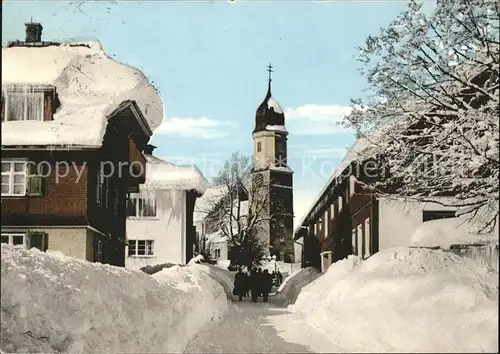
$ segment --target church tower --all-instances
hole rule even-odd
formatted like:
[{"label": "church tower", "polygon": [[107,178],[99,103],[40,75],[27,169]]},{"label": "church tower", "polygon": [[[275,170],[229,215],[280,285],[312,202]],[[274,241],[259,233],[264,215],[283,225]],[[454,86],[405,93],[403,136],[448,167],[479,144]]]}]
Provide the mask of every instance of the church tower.
[{"label": "church tower", "polygon": [[[271,78],[272,68],[271,63],[268,67],[269,76],[268,83],[268,90],[263,102],[257,108],[255,120],[255,127],[253,132],[254,150],[254,179],[263,181],[262,188],[263,199],[267,205],[265,209],[266,216],[260,227],[259,236],[265,244],[270,256],[275,255],[278,260],[290,262],[294,262],[293,221],[293,170],[287,165],[287,139],[288,133],[285,127],[285,118],[284,113],[278,102],[272,97],[271,88]],[[253,208],[261,201],[250,201]]]}]

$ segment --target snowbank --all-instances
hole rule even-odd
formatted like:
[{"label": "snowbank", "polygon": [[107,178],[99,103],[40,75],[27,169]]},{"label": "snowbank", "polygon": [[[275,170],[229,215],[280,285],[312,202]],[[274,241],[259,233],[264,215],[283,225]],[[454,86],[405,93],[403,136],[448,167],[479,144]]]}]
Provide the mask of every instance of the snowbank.
[{"label": "snowbank", "polygon": [[183,352],[187,342],[206,323],[223,315],[229,306],[224,288],[210,274],[210,269],[202,265],[174,266],[150,276],[143,272],[82,261],[61,255],[16,249],[2,244],[1,249],[1,327],[0,346],[4,352],[62,352],[66,353],[131,352]]},{"label": "snowbank", "polygon": [[265,269],[266,269],[271,272],[273,272],[276,268],[276,270],[281,272],[285,276],[301,269],[301,264],[300,262],[296,263],[286,263],[282,261],[278,261],[270,260],[272,261],[267,261],[262,263],[260,267],[264,270]]},{"label": "snowbank", "polygon": [[2,145],[79,145],[91,147],[101,146],[107,123],[107,116],[124,100],[135,100],[153,132],[160,125],[163,118],[163,106],[161,98],[156,90],[141,71],[116,61],[107,55],[99,42],[89,42],[87,43],[68,43],[43,47],[15,47],[2,49],[2,91],[10,85],[51,85],[56,87],[61,106],[57,110],[52,121],[11,121],[2,123]]},{"label": "snowbank", "polygon": [[295,302],[302,288],[313,281],[322,274],[314,268],[310,267],[302,269],[292,272],[289,276],[288,275],[278,289],[274,297],[283,304],[287,305],[291,304]]},{"label": "snowbank", "polygon": [[227,270],[227,268],[230,264],[230,260],[217,260],[217,262],[216,266],[222,269]]},{"label": "snowbank", "polygon": [[179,166],[150,155],[145,155],[147,161],[146,168],[146,182],[139,188],[146,190],[176,189],[187,190],[195,190],[202,194],[205,192],[208,187],[208,182],[196,166]]},{"label": "snowbank", "polygon": [[375,352],[498,352],[498,275],[476,265],[470,260],[442,250],[399,248],[394,248],[377,253],[364,262],[353,256],[332,265],[325,274],[304,288],[290,309],[303,313],[307,322],[321,331],[336,334],[330,338],[348,352],[368,351]]},{"label": "snowbank", "polygon": [[423,223],[420,226],[411,237],[410,245],[421,247],[439,247],[444,249],[448,249],[453,245],[462,245],[494,242],[498,242],[498,234],[495,232],[483,233],[479,233],[477,225],[469,223],[467,217],[452,218],[433,220]]}]

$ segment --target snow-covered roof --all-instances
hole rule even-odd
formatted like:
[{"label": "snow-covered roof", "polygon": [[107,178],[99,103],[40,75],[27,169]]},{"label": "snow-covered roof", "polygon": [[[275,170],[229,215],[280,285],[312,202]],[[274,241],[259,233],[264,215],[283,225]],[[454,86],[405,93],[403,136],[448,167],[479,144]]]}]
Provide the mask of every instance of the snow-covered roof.
[{"label": "snow-covered roof", "polygon": [[286,127],[283,125],[267,125],[265,130],[272,131],[287,132]]},{"label": "snow-covered roof", "polygon": [[283,113],[283,111],[281,107],[277,101],[272,97],[270,97],[267,103],[268,104],[268,108],[273,108],[274,112],[281,114]]},{"label": "snow-covered roof", "polygon": [[224,186],[213,186],[206,189],[204,194],[199,199],[197,197],[194,212],[194,222],[198,222],[204,219],[207,213],[215,203],[227,193],[227,188]]},{"label": "snow-covered roof", "polygon": [[[223,186],[214,186],[207,189],[206,190],[202,197],[196,199],[196,202],[194,212],[194,223],[202,221],[211,210],[215,204],[223,197],[228,194],[228,190],[227,186],[221,185]],[[240,215],[244,216],[248,215],[249,203],[248,201],[240,201]],[[235,200],[235,208],[237,204]]]},{"label": "snow-covered roof", "polygon": [[74,42],[42,47],[14,47],[2,49],[2,79],[3,91],[11,85],[51,85],[56,87],[61,105],[55,113],[53,121],[11,121],[2,123],[2,145],[75,145],[93,147],[101,146],[107,123],[107,116],[123,102],[128,100],[135,101],[153,131],[161,124],[163,117],[163,106],[161,97],[142,72],[130,66],[116,61],[107,55],[99,42],[78,43]]},{"label": "snow-covered roof", "polygon": [[336,168],[314,201],[306,214],[304,214],[294,233],[298,232],[304,221],[313,210],[320,199],[335,179],[340,177],[342,174],[351,163],[357,160],[361,160],[372,154],[382,140],[382,139],[391,138],[389,132],[401,125],[409,125],[406,121],[395,121],[386,123],[375,132],[369,136],[365,136],[359,137],[349,149],[347,149],[347,153],[341,162]]},{"label": "snow-covered roof", "polygon": [[307,212],[302,217],[295,232],[297,232],[302,225],[307,216],[312,212],[318,201],[329,187],[332,182],[341,175],[348,166],[354,161],[361,157],[364,152],[371,146],[371,140],[362,137],[357,140],[347,151],[347,153],[341,162],[336,168],[316,198]]},{"label": "snow-covered roof", "polygon": [[229,238],[221,231],[220,230],[212,233],[210,233],[205,235],[206,239],[206,245],[214,244],[219,243],[223,243],[228,242]]},{"label": "snow-covered roof", "polygon": [[139,186],[142,190],[148,190],[175,189],[188,190],[195,190],[202,194],[205,192],[208,187],[208,182],[196,166],[179,166],[150,155],[145,155],[146,161],[146,180],[144,184]]}]

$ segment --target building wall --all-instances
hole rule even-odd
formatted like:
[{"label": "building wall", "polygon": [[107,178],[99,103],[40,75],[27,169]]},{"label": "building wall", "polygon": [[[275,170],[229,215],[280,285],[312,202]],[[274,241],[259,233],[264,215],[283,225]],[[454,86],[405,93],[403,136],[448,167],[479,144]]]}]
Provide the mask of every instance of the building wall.
[{"label": "building wall", "polygon": [[81,259],[88,260],[91,255],[87,254],[87,228],[63,229],[51,229],[35,229],[32,231],[42,231],[48,233],[48,251],[60,251],[66,255]]},{"label": "building wall", "polygon": [[[38,164],[43,161],[50,163],[51,174],[44,179],[44,192],[42,197],[30,197],[26,196],[16,197],[2,197],[1,211],[2,215],[2,225],[22,226],[41,225],[85,225],[87,212],[87,190],[88,168],[85,155],[77,153],[50,153],[43,151],[12,151],[4,150],[2,154],[2,160],[17,160],[30,156],[29,160]],[[55,164],[59,161],[67,161],[71,166],[66,177],[64,175],[66,171],[63,166],[57,179]],[[77,171],[72,165],[73,162],[77,167],[78,171],[82,171],[80,178]]]},{"label": "building wall", "polygon": [[31,228],[19,227],[8,227],[2,226],[2,233],[18,233],[37,232],[43,232],[47,234],[45,243],[47,251],[58,251],[63,253],[67,256],[75,257],[75,258],[92,261],[92,256],[88,251],[87,228],[80,226],[59,228],[43,227],[35,227]]},{"label": "building wall", "polygon": [[[270,131],[261,131],[253,134],[254,142],[254,148],[255,168],[265,168],[266,162],[270,160],[274,162],[275,150],[275,141],[274,132]],[[259,142],[261,146],[261,151],[258,151],[258,146]]]},{"label": "building wall", "polygon": [[[214,242],[209,244],[209,248],[212,259],[220,260],[221,261],[228,260],[228,242]],[[217,257],[216,254],[216,250],[219,250],[221,256]]]},{"label": "building wall", "polygon": [[146,256],[128,257],[128,245],[125,250],[125,267],[133,269],[137,269],[147,265],[152,265],[170,262],[171,263],[182,264],[186,263],[185,251],[186,243],[186,217],[185,213],[186,209],[186,192],[181,190],[168,190],[164,191],[155,191],[157,210],[157,217],[144,219],[132,218],[127,218],[127,236],[129,240],[154,240],[154,256]]},{"label": "building wall", "polygon": [[458,208],[450,207],[445,207],[436,203],[425,203],[401,201],[385,198],[379,198],[379,236],[380,250],[401,246],[408,246],[412,235],[423,222],[423,210],[430,210],[439,211],[442,210],[455,210]]}]

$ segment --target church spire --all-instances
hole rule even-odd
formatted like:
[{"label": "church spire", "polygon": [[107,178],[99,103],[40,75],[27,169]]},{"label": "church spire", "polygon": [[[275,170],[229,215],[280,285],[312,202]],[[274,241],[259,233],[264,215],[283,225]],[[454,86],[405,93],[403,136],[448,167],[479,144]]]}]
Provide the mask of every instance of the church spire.
[{"label": "church spire", "polygon": [[266,130],[266,127],[270,125],[285,126],[285,119],[283,111],[279,104],[272,96],[271,90],[272,74],[274,72],[272,64],[267,65],[268,77],[268,88],[267,93],[263,101],[256,110],[255,127],[253,133]]},{"label": "church spire", "polygon": [[270,97],[271,97],[271,85],[273,68],[272,64],[271,63],[267,66],[267,70],[269,74],[268,81],[268,89],[267,96]]}]

